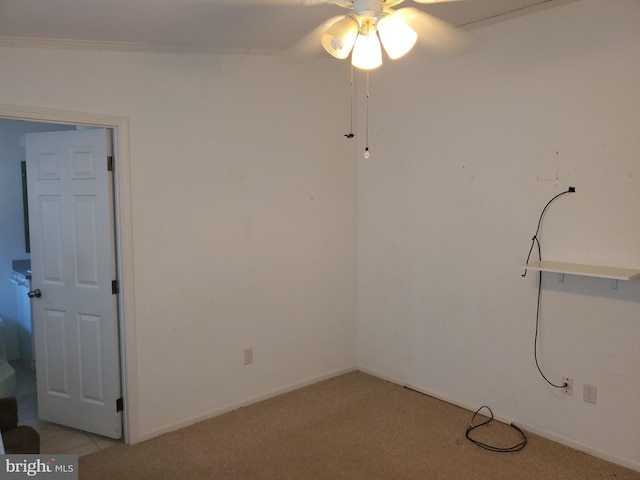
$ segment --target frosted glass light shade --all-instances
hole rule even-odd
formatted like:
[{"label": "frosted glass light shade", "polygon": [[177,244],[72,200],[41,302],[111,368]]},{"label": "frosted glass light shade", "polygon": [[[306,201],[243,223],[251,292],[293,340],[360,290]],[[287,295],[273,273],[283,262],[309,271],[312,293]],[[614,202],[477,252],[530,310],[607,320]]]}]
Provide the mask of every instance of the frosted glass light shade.
[{"label": "frosted glass light shade", "polygon": [[331,25],[321,36],[321,44],[329,54],[339,59],[344,59],[348,57],[354,45],[359,29],[359,25],[357,20],[351,16],[348,15]]},{"label": "frosted glass light shade", "polygon": [[352,62],[353,66],[360,69],[369,70],[379,67],[382,63],[381,45],[375,30],[365,34],[359,33],[355,42],[352,55]]},{"label": "frosted glass light shade", "polygon": [[410,51],[417,41],[417,34],[414,30],[401,20],[391,15],[385,15],[378,23],[378,31],[384,48],[388,55],[392,59],[398,59]]}]

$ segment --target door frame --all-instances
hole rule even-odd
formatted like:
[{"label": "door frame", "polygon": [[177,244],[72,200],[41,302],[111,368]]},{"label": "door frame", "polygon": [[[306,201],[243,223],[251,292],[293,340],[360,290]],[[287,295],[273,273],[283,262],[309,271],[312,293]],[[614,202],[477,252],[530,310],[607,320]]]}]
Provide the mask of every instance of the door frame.
[{"label": "door frame", "polygon": [[140,442],[139,421],[139,400],[137,392],[137,358],[136,351],[134,294],[131,183],[129,145],[129,117],[50,109],[0,104],[0,118],[38,122],[110,128],[113,132],[113,155],[115,159],[114,178],[114,216],[116,232],[115,244],[117,261],[116,266],[119,281],[118,310],[120,370],[124,406],[123,417],[123,437],[126,444],[134,444]]}]

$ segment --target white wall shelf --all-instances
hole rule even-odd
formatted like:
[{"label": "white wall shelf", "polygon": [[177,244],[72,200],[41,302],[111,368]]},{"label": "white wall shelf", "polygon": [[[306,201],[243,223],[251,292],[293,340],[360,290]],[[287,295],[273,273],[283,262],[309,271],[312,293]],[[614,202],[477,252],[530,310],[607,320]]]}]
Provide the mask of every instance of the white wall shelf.
[{"label": "white wall shelf", "polygon": [[611,288],[617,288],[617,281],[620,280],[628,281],[636,278],[640,278],[640,270],[624,268],[570,263],[547,261],[536,261],[523,266],[523,268],[539,271],[557,273],[559,282],[564,282],[564,274],[576,275],[603,278],[611,280]]}]

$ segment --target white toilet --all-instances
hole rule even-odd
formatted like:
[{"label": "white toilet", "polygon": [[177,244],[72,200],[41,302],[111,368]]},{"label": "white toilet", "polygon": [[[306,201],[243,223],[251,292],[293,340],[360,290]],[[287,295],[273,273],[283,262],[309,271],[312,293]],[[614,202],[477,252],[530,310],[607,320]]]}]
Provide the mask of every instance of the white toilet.
[{"label": "white toilet", "polygon": [[15,371],[12,366],[8,363],[6,355],[5,335],[3,322],[0,318],[0,398],[12,396],[14,394],[16,386],[16,376]]}]

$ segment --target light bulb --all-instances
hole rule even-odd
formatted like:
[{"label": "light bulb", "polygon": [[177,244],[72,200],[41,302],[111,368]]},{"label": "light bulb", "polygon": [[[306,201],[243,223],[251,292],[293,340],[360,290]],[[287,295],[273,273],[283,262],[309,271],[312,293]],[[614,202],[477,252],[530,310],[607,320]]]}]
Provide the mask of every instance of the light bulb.
[{"label": "light bulb", "polygon": [[367,21],[358,35],[353,48],[352,57],[352,62],[353,66],[360,69],[369,70],[379,67],[382,63],[381,45],[376,33],[375,28],[370,28],[370,21]]},{"label": "light bulb", "polygon": [[370,155],[368,147],[366,148],[365,149],[364,154],[364,158],[367,159],[371,156]]},{"label": "light bulb", "polygon": [[417,41],[417,33],[410,27],[400,19],[390,14],[386,14],[379,21],[377,27],[382,43],[388,55],[391,59],[397,59],[408,53]]},{"label": "light bulb", "polygon": [[321,36],[321,43],[327,52],[339,59],[343,59],[347,58],[353,47],[359,30],[359,25],[356,19],[348,15],[331,25]]}]

